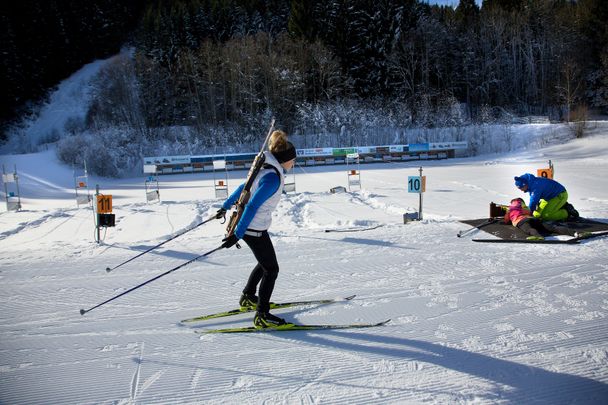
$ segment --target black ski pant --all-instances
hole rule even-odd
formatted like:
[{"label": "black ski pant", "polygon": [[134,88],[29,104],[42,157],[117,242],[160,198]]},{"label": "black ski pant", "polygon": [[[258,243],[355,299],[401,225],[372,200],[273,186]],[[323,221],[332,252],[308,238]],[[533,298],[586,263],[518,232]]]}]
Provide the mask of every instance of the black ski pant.
[{"label": "black ski pant", "polygon": [[243,239],[250,248],[258,262],[252,271],[245,287],[243,293],[250,295],[255,295],[259,283],[259,287],[257,309],[260,312],[268,312],[270,307],[270,300],[279,271],[279,268],[274,248],[271,240],[267,231],[263,231],[260,236],[244,235]]},{"label": "black ski pant", "polygon": [[516,226],[527,234],[533,236],[542,236],[540,232],[547,233],[554,233],[562,235],[567,235],[574,236],[574,231],[566,226],[559,225],[549,222],[544,222],[537,218],[526,218],[518,223]]}]

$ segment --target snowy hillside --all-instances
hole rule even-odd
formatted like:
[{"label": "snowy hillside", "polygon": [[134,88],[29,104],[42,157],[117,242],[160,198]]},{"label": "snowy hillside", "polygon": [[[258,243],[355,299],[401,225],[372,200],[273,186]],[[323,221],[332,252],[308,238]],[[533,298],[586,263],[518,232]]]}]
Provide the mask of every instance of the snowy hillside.
[{"label": "snowy hillside", "polygon": [[[296,168],[296,194],[284,195],[270,227],[281,269],[273,297],[274,302],[356,296],[355,300],[316,307],[299,307],[276,312],[289,320],[304,323],[392,322],[383,327],[355,330],[232,335],[196,335],[193,330],[251,324],[251,314],[187,326],[177,325],[184,318],[234,308],[254,261],[249,248],[222,250],[82,316],[78,309],[89,308],[219,245],[224,226],[215,220],[107,274],[106,270],[208,218],[219,207],[210,173],[161,177],[161,204],[146,204],[142,178],[120,179],[91,178],[90,185],[99,184],[104,193],[113,195],[117,226],[106,231],[102,245],[95,244],[92,210],[75,207],[72,170],[58,164],[53,152],[16,156],[0,156],[0,163],[18,166],[23,206],[22,212],[0,211],[0,404],[160,404],[175,403],[246,404],[495,403],[592,404],[608,402],[608,237],[571,245],[483,245],[455,235],[468,227],[457,220],[486,217],[490,201],[503,202],[522,194],[513,186],[513,176],[555,164],[556,178],[568,188],[570,200],[583,216],[608,223],[608,132],[604,129],[587,138],[510,155],[423,162],[428,187],[424,197],[423,221],[403,225],[402,215],[418,209],[418,195],[407,193],[407,177],[419,175],[416,162],[361,165],[362,191],[330,195],[329,188],[346,184],[346,166]],[[230,172],[229,188],[235,188],[246,172]],[[324,231],[383,226],[358,233]]]},{"label": "snowy hillside", "polygon": [[90,84],[98,74],[101,68],[109,62],[112,58],[105,60],[98,60],[84,66],[78,71],[60,83],[55,90],[50,93],[48,102],[41,106],[35,116],[24,119],[20,127],[12,129],[7,143],[0,146],[0,150],[7,151],[22,151],[37,150],[38,145],[47,142],[53,142],[65,135],[66,130],[70,125],[82,128],[91,97],[91,88]]}]

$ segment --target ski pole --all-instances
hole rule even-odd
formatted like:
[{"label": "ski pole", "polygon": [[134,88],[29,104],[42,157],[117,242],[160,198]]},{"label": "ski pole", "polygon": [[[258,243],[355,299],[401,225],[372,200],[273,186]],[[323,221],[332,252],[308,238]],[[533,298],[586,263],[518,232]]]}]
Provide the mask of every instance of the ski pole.
[{"label": "ski pole", "polygon": [[327,233],[332,232],[355,232],[373,230],[378,228],[384,226],[383,224],[379,224],[371,227],[365,228],[358,228],[338,229],[325,229],[326,234]]},{"label": "ski pole", "polygon": [[188,232],[189,232],[210,221],[217,218],[216,216],[213,216],[195,226],[180,233],[179,233],[172,237],[150,248],[145,251],[140,253],[133,257],[117,265],[112,268],[108,267],[106,269],[106,273],[112,271],[122,266],[143,255],[153,250],[178,237],[183,235]]},{"label": "ski pole", "polygon": [[490,218],[485,222],[470,229],[466,231],[459,231],[457,235],[457,237],[461,237],[465,236],[469,234],[475,230],[477,230],[485,226],[489,225],[498,221],[498,219],[494,218]]},{"label": "ski pole", "polygon": [[137,289],[158,279],[173,272],[194,262],[219,250],[223,248],[223,245],[212,250],[200,255],[195,257],[189,261],[185,262],[178,266],[142,283],[107,300],[88,309],[80,309],[80,314],[82,315],[110,302]]}]

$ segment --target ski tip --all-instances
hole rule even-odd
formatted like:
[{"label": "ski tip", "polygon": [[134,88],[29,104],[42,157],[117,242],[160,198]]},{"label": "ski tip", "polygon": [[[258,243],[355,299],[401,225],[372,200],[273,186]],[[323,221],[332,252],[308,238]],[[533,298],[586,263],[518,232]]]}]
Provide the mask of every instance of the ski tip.
[{"label": "ski tip", "polygon": [[80,309],[80,314],[83,315],[87,312],[86,310],[82,309]]},{"label": "ski tip", "polygon": [[106,270],[107,273],[108,271],[108,273],[112,271],[112,269],[108,267],[104,270]]},{"label": "ski tip", "polygon": [[345,301],[349,301],[355,298],[356,296],[357,295],[352,295],[344,298]]}]

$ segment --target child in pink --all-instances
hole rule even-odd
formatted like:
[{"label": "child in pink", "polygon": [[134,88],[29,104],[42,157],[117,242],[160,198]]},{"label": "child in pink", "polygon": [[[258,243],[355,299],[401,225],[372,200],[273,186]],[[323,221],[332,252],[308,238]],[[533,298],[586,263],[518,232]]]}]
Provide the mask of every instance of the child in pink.
[{"label": "child in pink", "polygon": [[544,238],[540,232],[554,233],[573,236],[576,236],[575,232],[569,228],[551,223],[547,222],[542,222],[540,219],[533,217],[529,209],[522,198],[516,198],[511,201],[505,214],[504,221],[506,223],[511,223],[516,227],[520,229],[528,235],[527,239],[532,240],[543,240]]}]

